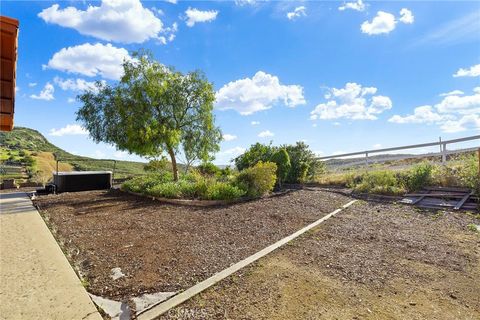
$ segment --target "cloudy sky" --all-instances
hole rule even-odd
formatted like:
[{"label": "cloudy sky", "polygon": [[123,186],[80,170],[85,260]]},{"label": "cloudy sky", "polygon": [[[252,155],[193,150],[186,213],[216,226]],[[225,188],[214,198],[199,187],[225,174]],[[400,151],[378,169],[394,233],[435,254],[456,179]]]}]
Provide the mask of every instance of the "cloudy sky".
[{"label": "cloudy sky", "polygon": [[442,1],[351,1],[231,1],[175,1],[103,0],[105,1],[2,2],[2,14],[20,19],[15,125],[37,129],[55,144],[72,153],[101,158],[138,159],[111,146],[93,143],[88,137],[88,133],[75,122],[75,112],[80,106],[74,97],[98,80],[114,83],[122,74],[121,62],[139,48],[149,48],[159,61],[183,71],[201,69],[214,84],[217,98],[215,109],[216,119],[225,136],[215,163],[224,164],[255,142],[293,143],[302,139],[316,152],[324,155],[437,140],[439,136],[446,139],[478,134],[480,130],[480,2]]}]

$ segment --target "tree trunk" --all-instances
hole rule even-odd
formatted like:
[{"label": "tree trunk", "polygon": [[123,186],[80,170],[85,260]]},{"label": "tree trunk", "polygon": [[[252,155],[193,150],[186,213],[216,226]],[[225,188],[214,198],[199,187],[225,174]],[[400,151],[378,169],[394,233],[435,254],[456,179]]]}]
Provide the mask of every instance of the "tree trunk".
[{"label": "tree trunk", "polygon": [[172,168],[174,181],[178,181],[178,173],[177,164],[175,156],[175,154],[172,148],[169,147],[168,150],[169,156],[170,154]]}]

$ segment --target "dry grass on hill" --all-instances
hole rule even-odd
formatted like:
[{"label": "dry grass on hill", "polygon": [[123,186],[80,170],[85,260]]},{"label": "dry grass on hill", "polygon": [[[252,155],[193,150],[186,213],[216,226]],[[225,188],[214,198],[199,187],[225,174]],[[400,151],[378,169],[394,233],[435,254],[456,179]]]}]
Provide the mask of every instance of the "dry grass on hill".
[{"label": "dry grass on hill", "polygon": [[[49,152],[40,152],[34,155],[36,162],[36,166],[37,172],[35,175],[35,179],[37,182],[45,184],[52,178],[52,172],[56,171],[56,161],[53,153]],[[59,171],[72,171],[73,169],[72,165],[65,163],[59,162]]]}]

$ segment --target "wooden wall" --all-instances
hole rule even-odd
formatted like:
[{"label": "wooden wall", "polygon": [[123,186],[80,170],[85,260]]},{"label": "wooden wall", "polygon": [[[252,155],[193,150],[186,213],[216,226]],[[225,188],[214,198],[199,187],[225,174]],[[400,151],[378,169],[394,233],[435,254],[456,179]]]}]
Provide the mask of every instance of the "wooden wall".
[{"label": "wooden wall", "polygon": [[0,108],[0,131],[11,131],[13,127],[15,99],[16,73],[17,50],[18,20],[13,19],[8,17],[0,16],[1,44],[1,84],[0,97],[1,101]]}]

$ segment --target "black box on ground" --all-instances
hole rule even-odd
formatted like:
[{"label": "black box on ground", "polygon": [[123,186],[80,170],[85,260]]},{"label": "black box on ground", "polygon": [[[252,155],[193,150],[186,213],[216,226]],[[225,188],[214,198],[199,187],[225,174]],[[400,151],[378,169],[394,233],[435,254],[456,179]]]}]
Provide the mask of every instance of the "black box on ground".
[{"label": "black box on ground", "polygon": [[78,172],[74,171],[72,172],[62,172],[54,173],[54,183],[56,186],[56,193],[67,192],[86,191],[91,190],[95,190],[110,189],[112,185],[112,171],[90,171]]}]

